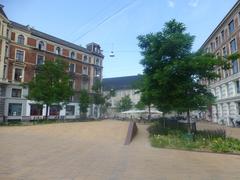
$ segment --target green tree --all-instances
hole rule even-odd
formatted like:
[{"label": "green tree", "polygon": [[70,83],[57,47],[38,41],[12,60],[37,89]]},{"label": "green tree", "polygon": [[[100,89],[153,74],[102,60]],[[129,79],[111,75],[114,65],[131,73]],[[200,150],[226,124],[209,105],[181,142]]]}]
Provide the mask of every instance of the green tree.
[{"label": "green tree", "polygon": [[68,103],[69,99],[73,94],[73,90],[72,89],[69,85],[70,78],[67,72],[67,65],[64,61],[60,59],[56,59],[56,61],[45,61],[45,64],[41,65],[38,66],[36,75],[29,83],[25,84],[28,85],[29,89],[28,99],[33,100],[39,103],[40,104],[46,104],[46,110],[45,119],[46,117],[47,119],[49,106],[53,104]]},{"label": "green tree", "polygon": [[80,91],[79,100],[79,104],[81,117],[86,118],[86,114],[88,110],[88,108],[90,104],[90,98],[89,94],[87,90],[82,90]]},{"label": "green tree", "polygon": [[143,101],[139,100],[137,104],[135,104],[135,108],[139,110],[144,110],[145,108],[145,103],[144,105]]},{"label": "green tree", "polygon": [[117,104],[117,110],[120,112],[130,110],[132,108],[133,104],[129,96],[129,95],[122,97],[121,99]]},{"label": "green tree", "polygon": [[200,83],[200,80],[212,80],[219,76],[213,70],[218,66],[226,67],[226,62],[221,58],[217,58],[210,54],[205,54],[201,52],[192,53],[191,50],[194,39],[190,34],[185,32],[186,28],[184,24],[180,23],[175,20],[172,20],[166,23],[162,31],[154,34],[153,33],[137,37],[139,41],[139,46],[142,50],[142,54],[144,58],[141,63],[144,67],[144,74],[148,82],[143,86],[144,92],[149,93],[153,104],[164,113],[172,111],[185,112],[186,111],[189,125],[189,133],[190,131],[190,111],[206,107],[214,101],[214,97],[208,90],[206,84]]}]

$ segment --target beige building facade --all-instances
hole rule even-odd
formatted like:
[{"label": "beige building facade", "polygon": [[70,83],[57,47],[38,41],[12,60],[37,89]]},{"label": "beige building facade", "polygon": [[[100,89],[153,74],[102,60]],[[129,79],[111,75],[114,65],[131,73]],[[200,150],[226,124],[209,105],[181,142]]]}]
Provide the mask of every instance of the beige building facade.
[{"label": "beige building facade", "polygon": [[[224,124],[231,126],[234,124],[232,123],[240,120],[240,63],[239,59],[234,59],[229,61],[231,68],[227,70],[220,68],[216,68],[216,72],[221,76],[219,78],[213,81],[206,81],[212,94],[216,97],[216,103],[209,107],[209,113],[208,118],[217,123]],[[240,1],[237,2],[215,29],[212,33],[204,43],[201,48],[205,50],[205,52],[213,53],[217,56],[224,58],[234,53],[240,53]]]}]

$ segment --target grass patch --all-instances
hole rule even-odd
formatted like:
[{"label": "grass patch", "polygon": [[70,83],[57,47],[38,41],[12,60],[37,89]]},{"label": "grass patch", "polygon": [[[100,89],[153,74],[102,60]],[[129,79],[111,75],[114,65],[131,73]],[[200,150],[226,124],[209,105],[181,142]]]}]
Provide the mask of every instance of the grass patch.
[{"label": "grass patch", "polygon": [[148,130],[150,134],[150,142],[153,147],[165,148],[169,148],[185,150],[207,151],[210,152],[233,153],[240,153],[240,140],[235,138],[226,137],[226,133],[224,129],[196,131],[190,135],[188,135],[186,129],[177,126],[173,127],[163,127],[160,121],[150,126]]}]

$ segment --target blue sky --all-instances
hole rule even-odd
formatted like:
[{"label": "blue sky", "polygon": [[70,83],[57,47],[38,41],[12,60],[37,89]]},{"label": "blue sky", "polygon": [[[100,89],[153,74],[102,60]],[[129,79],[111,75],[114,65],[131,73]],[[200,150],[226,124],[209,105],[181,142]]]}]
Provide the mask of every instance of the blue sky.
[{"label": "blue sky", "polygon": [[[90,42],[96,42],[100,44],[105,55],[104,64],[103,77],[113,77],[133,75],[142,73],[142,66],[138,63],[142,59],[138,45],[137,36],[152,32],[156,32],[161,30],[165,22],[173,18],[185,24],[189,33],[196,36],[192,51],[196,51],[202,44],[235,3],[238,0],[103,0],[105,1],[97,0],[43,0],[0,0],[0,3],[4,5],[4,9],[9,19],[23,24],[32,26],[36,29],[74,43],[84,46]],[[116,53],[114,58],[110,58],[109,55],[112,50]]]}]

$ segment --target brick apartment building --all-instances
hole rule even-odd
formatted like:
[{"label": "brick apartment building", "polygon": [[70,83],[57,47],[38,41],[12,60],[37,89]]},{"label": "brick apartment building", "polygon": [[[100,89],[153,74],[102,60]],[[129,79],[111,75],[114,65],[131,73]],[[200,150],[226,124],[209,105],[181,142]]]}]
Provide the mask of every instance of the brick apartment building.
[{"label": "brick apartment building", "polygon": [[[19,85],[24,82],[29,82],[34,77],[35,71],[37,66],[44,63],[45,60],[54,61],[57,57],[64,59],[69,65],[69,72],[71,75],[71,84],[76,94],[69,100],[69,103],[60,110],[56,105],[50,106],[49,115],[52,116],[60,115],[66,118],[75,118],[79,117],[78,92],[82,89],[86,89],[91,93],[91,88],[94,82],[95,78],[102,78],[102,62],[104,57],[101,52],[100,46],[95,43],[88,44],[86,48],[80,46],[39,31],[32,28],[12,21],[7,18],[2,5],[0,5],[0,122],[3,118],[12,119],[20,119],[41,118],[45,113],[45,106],[41,107],[37,106],[37,104],[25,98],[28,93],[28,88],[25,88]],[[89,109],[89,115],[96,114],[96,107]]]},{"label": "brick apartment building", "polygon": [[[207,82],[211,91],[216,97],[216,102],[209,110],[209,117],[214,122],[220,123],[228,125],[232,125],[232,121],[236,121],[240,120],[240,65],[239,59],[235,59],[230,62],[231,64],[231,69],[225,70],[220,68],[216,68],[216,71],[221,77],[214,81]],[[238,52],[240,53],[240,1],[237,1],[230,11],[227,14],[204,43],[201,48],[205,50],[205,52],[210,52],[215,54],[219,56],[225,57],[233,53]]]}]

